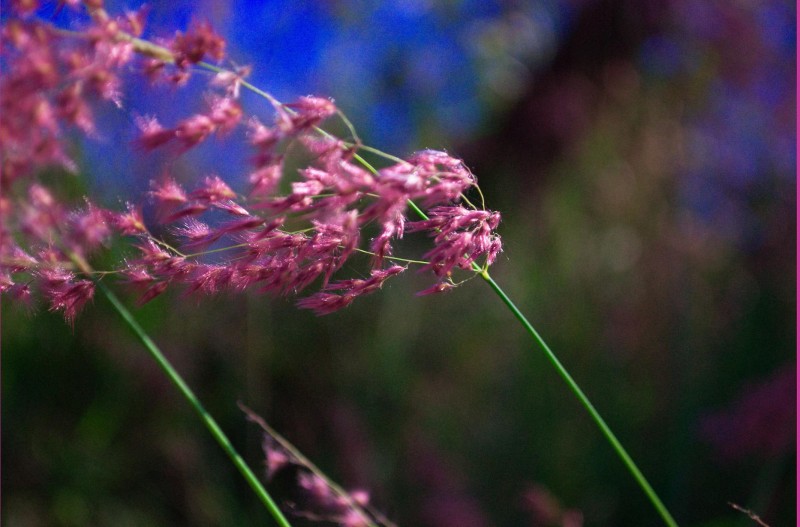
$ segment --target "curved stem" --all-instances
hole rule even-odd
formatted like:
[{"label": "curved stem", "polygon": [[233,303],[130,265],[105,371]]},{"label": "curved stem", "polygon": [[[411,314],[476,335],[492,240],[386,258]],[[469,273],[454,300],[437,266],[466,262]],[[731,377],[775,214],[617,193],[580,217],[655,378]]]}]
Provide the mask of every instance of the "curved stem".
[{"label": "curved stem", "polygon": [[163,354],[155,343],[138,323],[130,312],[121,302],[111,290],[101,282],[97,282],[98,286],[118,313],[133,331],[170,380],[178,389],[197,413],[212,435],[228,456],[280,527],[291,527],[288,521],[258,479],[235,449],[230,441],[214,419],[205,409],[195,394]]},{"label": "curved stem", "polygon": [[504,291],[492,278],[487,271],[483,270],[479,273],[510,310],[544,352],[548,359],[591,416],[611,445],[647,496],[668,527],[678,527],[676,522],[625,449],[586,395],[536,330]]}]

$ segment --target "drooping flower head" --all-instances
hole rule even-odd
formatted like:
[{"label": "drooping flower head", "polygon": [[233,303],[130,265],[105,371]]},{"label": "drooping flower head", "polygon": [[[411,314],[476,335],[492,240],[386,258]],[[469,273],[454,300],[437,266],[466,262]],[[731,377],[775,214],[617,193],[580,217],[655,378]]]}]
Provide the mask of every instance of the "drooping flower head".
[{"label": "drooping flower head", "polygon": [[[340,113],[332,99],[309,95],[284,105],[267,94],[261,100],[272,119],[247,115],[240,99],[249,67],[227,70],[202,62],[224,58],[225,43],[206,22],[196,23],[161,46],[133,38],[143,34],[143,12],[112,18],[97,4],[85,40],[73,38],[28,15],[34,10],[16,3],[17,17],[3,23],[4,63],[11,67],[0,87],[0,133],[4,185],[28,177],[27,192],[3,199],[0,256],[0,286],[5,293],[23,291],[21,284],[35,284],[52,307],[71,319],[91,297],[92,258],[114,235],[129,238],[132,248],[117,268],[104,272],[118,275],[147,302],[177,284],[192,294],[250,289],[284,295],[309,294],[297,304],[318,314],[331,313],[376,290],[412,265],[399,254],[398,244],[407,232],[427,231],[435,246],[426,252],[423,270],[433,271],[436,282],[421,293],[443,292],[454,288],[453,272],[492,264],[501,250],[498,214],[476,208],[464,198],[478,182],[462,161],[442,151],[422,150],[403,160],[389,155],[390,165],[376,169],[358,155],[361,143],[335,137],[320,128]],[[76,165],[67,157],[64,130],[71,128],[91,137],[98,134],[92,108],[107,101],[119,105],[123,86],[121,70],[135,60],[140,63],[131,70],[181,86],[198,66],[213,70],[204,110],[164,126],[155,115],[134,117],[140,133],[135,144],[143,153],[163,148],[172,159],[196,148],[208,148],[209,136],[231,133],[246,123],[247,138],[253,150],[247,189],[242,190],[209,171],[179,183],[167,173],[154,179],[146,201],[126,198],[124,210],[107,210],[87,200],[80,208],[63,204],[52,191],[37,181],[36,174],[45,165],[57,164],[75,171]],[[33,260],[20,267],[20,250]],[[418,217],[418,206],[428,210],[429,217]],[[309,163],[293,170],[299,158]]]}]

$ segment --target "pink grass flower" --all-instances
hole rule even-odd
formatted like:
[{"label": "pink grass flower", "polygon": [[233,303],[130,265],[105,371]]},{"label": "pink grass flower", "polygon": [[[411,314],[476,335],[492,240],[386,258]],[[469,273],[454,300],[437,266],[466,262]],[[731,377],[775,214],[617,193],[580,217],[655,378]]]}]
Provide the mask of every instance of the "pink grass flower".
[{"label": "pink grass flower", "polygon": [[221,201],[224,202],[236,198],[236,194],[218,175],[209,176],[204,179],[203,186],[192,192],[191,197],[202,201],[215,202]]},{"label": "pink grass flower", "polygon": [[[322,315],[332,313],[350,305],[357,297],[371,293],[379,289],[387,279],[406,270],[403,266],[393,266],[386,269],[377,269],[372,271],[370,278],[345,280],[329,284],[325,288],[325,290],[299,300],[297,306],[304,309],[310,309],[317,315]],[[333,290],[342,291],[341,295],[327,292]]]},{"label": "pink grass flower", "polygon": [[100,209],[88,202],[86,209],[74,212],[69,216],[68,221],[70,236],[73,248],[77,252],[82,253],[90,251],[103,244],[110,238],[111,233],[111,229],[107,220],[107,215],[106,211]]},{"label": "pink grass flower", "polygon": [[263,163],[253,172],[248,176],[248,180],[251,185],[250,196],[256,198],[264,198],[270,196],[277,188],[283,175],[283,156],[267,156]]},{"label": "pink grass flower", "polygon": [[447,277],[454,267],[468,269],[475,260],[485,254],[490,265],[502,249],[499,238],[494,232],[499,224],[500,216],[495,212],[467,209],[463,207],[435,207],[429,211],[430,220],[409,223],[406,227],[409,232],[427,230],[434,238],[435,247],[424,256],[430,263],[424,268],[431,269],[438,277]]},{"label": "pink grass flower", "polygon": [[208,116],[220,132],[224,133],[228,132],[237,126],[242,116],[242,109],[238,102],[233,98],[227,97],[212,96],[209,101],[209,112]]},{"label": "pink grass flower", "polygon": [[223,201],[212,201],[211,206],[216,209],[221,210],[235,216],[239,216],[246,217],[251,215],[244,207],[232,200],[225,200]]},{"label": "pink grass flower", "polygon": [[128,202],[126,205],[126,212],[113,213],[109,211],[108,215],[113,226],[123,235],[134,235],[143,234],[147,232],[140,208]]},{"label": "pink grass flower", "polygon": [[221,71],[215,75],[210,84],[214,86],[218,86],[223,88],[227,96],[235,99],[239,97],[242,83],[246,77],[251,73],[251,66],[241,66],[232,71]]},{"label": "pink grass flower", "polygon": [[324,98],[311,96],[300,97],[296,102],[285,105],[293,109],[296,113],[290,117],[294,132],[295,131],[305,130],[318,125],[323,121],[336,113],[337,109],[332,100]]},{"label": "pink grass flower", "polygon": [[170,46],[174,54],[176,63],[179,67],[184,68],[191,64],[195,64],[201,61],[207,55],[217,61],[224,59],[225,45],[225,40],[216,33],[208,22],[201,22],[193,24],[185,34],[178,32],[172,42]]},{"label": "pink grass flower", "polygon": [[77,314],[86,303],[94,297],[94,284],[88,280],[78,279],[70,272],[58,269],[40,271],[41,287],[42,292],[49,302],[51,311],[61,311],[68,322],[72,325]]},{"label": "pink grass flower", "polygon": [[176,138],[176,134],[175,130],[163,128],[155,117],[136,117],[135,121],[142,133],[133,144],[147,151],[152,150],[168,143]]}]

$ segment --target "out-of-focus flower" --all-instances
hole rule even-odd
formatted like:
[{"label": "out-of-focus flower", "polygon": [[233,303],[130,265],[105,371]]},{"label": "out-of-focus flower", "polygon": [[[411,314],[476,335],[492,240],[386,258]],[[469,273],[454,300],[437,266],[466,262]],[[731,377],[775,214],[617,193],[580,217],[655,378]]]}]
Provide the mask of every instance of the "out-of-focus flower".
[{"label": "out-of-focus flower", "polygon": [[554,527],[582,527],[583,523],[583,516],[580,511],[572,509],[565,509],[558,500],[548,489],[541,485],[537,484],[531,484],[524,492],[522,496],[522,505],[530,515],[531,519],[531,525]]},{"label": "out-of-focus flower", "polygon": [[747,387],[727,408],[706,416],[700,423],[700,434],[711,444],[722,459],[738,460],[751,455],[767,456],[779,456],[788,452],[793,448],[795,437],[796,407],[796,367],[791,363],[761,382]]}]

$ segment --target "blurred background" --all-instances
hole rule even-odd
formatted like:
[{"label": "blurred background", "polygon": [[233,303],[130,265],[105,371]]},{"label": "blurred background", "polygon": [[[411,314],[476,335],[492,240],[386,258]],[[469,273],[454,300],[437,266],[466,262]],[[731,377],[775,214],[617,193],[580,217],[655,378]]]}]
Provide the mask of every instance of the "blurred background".
[{"label": "blurred background", "polygon": [[[286,101],[307,94],[330,95],[352,120],[366,143],[401,156],[422,148],[443,148],[462,158],[478,177],[489,208],[502,211],[505,251],[493,271],[594,402],[677,519],[683,526],[755,525],[728,502],[751,509],[772,527],[793,524],[796,504],[795,213],[795,3],[787,0],[609,0],[329,2],[204,0],[151,2],[147,37],[168,37],[194,20],[210,20],[228,42],[231,64],[253,66],[252,82]],[[413,298],[430,281],[411,273],[344,311],[319,319],[284,300],[255,295],[194,298],[172,293],[135,312],[254,467],[262,464],[260,432],[247,422],[235,402],[249,405],[345,488],[369,490],[373,503],[398,525],[428,527],[659,525],[660,520],[593,423],[509,313],[482,282],[473,281],[447,295]],[[8,526],[272,524],[265,512],[187,405],[99,296],[71,329],[59,316],[2,303],[2,520]],[[198,74],[183,92],[130,82],[122,108],[98,113],[100,137],[74,144],[85,179],[64,177],[65,193],[100,195],[107,205],[138,198],[167,162],[161,155],[130,152],[134,115],[155,114],[167,125],[201,108],[205,80]],[[215,172],[243,186],[248,152],[236,135],[169,162],[171,170],[190,178]],[[249,114],[269,115],[263,101],[245,92],[242,98]],[[68,27],[75,17],[65,8],[53,20]],[[140,4],[108,1],[112,14]]]}]

